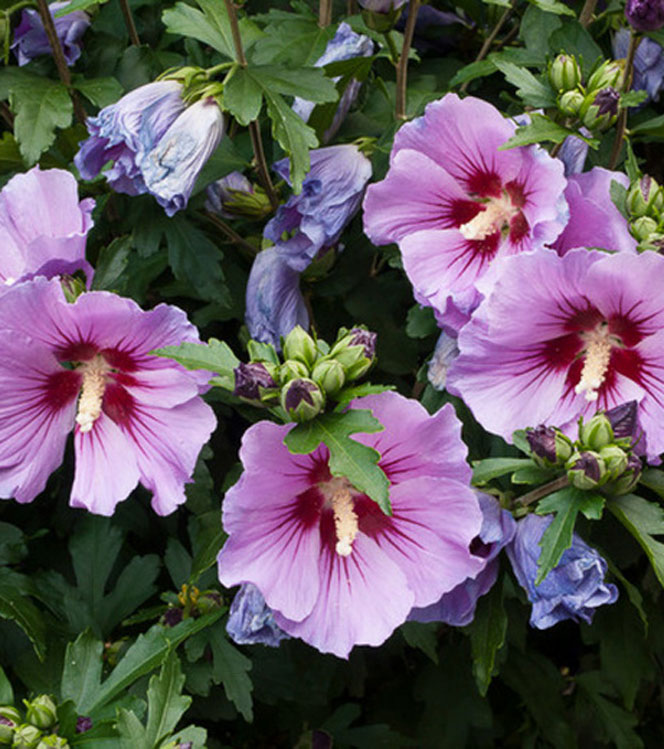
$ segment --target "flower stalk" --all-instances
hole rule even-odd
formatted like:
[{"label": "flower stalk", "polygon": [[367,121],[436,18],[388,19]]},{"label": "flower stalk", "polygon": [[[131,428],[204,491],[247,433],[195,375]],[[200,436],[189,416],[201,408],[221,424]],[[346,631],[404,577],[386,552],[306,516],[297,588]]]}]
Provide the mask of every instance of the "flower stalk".
[{"label": "flower stalk", "polygon": [[397,67],[396,90],[396,100],[395,115],[397,120],[403,120],[407,119],[406,111],[408,58],[412,42],[419,8],[421,4],[420,0],[410,0],[408,18],[404,32],[403,44]]},{"label": "flower stalk", "polygon": [[[630,90],[632,83],[634,68],[634,63],[635,55],[642,37],[630,27],[630,36],[621,88],[621,93],[625,93]],[[619,114],[616,129],[616,133],[608,168],[613,170],[617,164],[621,149],[626,127],[627,117],[627,108],[622,108]]]},{"label": "flower stalk", "polygon": [[318,25],[322,28],[324,28],[330,25],[332,20],[332,0],[320,0],[319,5],[319,21]]},{"label": "flower stalk", "polygon": [[590,24],[597,4],[597,0],[586,0],[583,8],[579,16],[579,22],[583,28],[587,28]]},{"label": "flower stalk", "polygon": [[141,43],[137,31],[131,10],[129,6],[128,0],[120,0],[120,5],[125,24],[127,28],[130,40],[133,46],[140,46]]},{"label": "flower stalk", "polygon": [[527,506],[540,499],[568,486],[569,484],[569,480],[566,474],[565,474],[515,499],[515,502],[523,506]]}]

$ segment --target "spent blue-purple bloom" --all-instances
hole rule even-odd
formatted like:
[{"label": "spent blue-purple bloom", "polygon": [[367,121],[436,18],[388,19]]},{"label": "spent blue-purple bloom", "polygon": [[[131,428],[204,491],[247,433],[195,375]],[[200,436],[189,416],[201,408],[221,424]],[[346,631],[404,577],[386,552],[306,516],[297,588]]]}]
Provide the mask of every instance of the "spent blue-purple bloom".
[{"label": "spent blue-purple bloom", "polygon": [[[371,162],[353,143],[316,149],[310,152],[311,168],[304,180],[301,194],[292,195],[265,227],[264,236],[274,242],[278,253],[294,270],[304,271],[320,251],[336,244],[344,228],[359,208],[366,185],[372,174]],[[284,159],[274,164],[274,169],[284,180],[289,181],[289,159]]]},{"label": "spent blue-purple bloom", "polygon": [[[366,57],[372,55],[374,46],[372,40],[365,36],[355,33],[347,23],[342,22],[339,26],[335,35],[328,44],[322,56],[314,63],[314,67],[323,67],[331,63],[347,60],[362,56]],[[336,133],[357,96],[362,84],[354,79],[349,82],[340,99],[332,122],[323,135],[323,142],[327,143]],[[294,112],[307,122],[316,105],[315,103],[296,96],[292,107]],[[338,77],[334,79],[335,83],[340,79]]]},{"label": "spent blue-purple bloom", "polygon": [[538,629],[546,629],[564,620],[584,621],[590,625],[596,607],[616,602],[618,595],[616,585],[604,583],[608,565],[597,551],[588,545],[575,533],[570,547],[563,554],[558,564],[539,585],[535,586],[539,556],[541,552],[540,541],[544,532],[552,521],[552,516],[541,516],[530,514],[517,523],[516,533],[512,542],[506,549],[516,578],[525,591],[532,606],[530,625]]},{"label": "spent blue-purple bloom", "polygon": [[[643,105],[649,100],[658,101],[664,80],[664,50],[656,41],[644,36],[641,40],[636,51],[633,64],[633,73],[632,90],[645,90],[649,97]],[[626,58],[628,52],[630,33],[628,29],[622,28],[615,34],[613,42],[613,54],[616,59]]]},{"label": "spent blue-purple bloom", "polygon": [[457,356],[459,352],[456,337],[450,335],[446,332],[442,331],[439,337],[433,354],[428,366],[427,375],[429,383],[437,390],[441,391],[445,389],[448,368]]},{"label": "spent blue-purple bloom", "polygon": [[[47,54],[51,54],[51,46],[38,11],[33,9],[25,9],[22,13],[20,22],[14,32],[14,38],[11,47],[17,58],[19,67],[25,65],[35,58]],[[61,17],[53,19],[56,33],[64,54],[67,65],[71,67],[81,54],[80,40],[90,23],[90,17],[83,11],[75,11]],[[56,2],[49,5],[49,10],[52,16],[69,5],[69,2]]]},{"label": "spent blue-purple bloom", "polygon": [[255,258],[250,274],[246,291],[246,309],[245,318],[251,337],[256,340],[273,344],[276,348],[280,348],[280,338],[287,335],[297,324],[306,329],[309,324],[309,316],[299,286],[300,273],[289,266],[273,247],[260,252]]},{"label": "spent blue-purple bloom", "polygon": [[498,555],[503,548],[513,540],[517,525],[510,513],[502,508],[496,499],[483,493],[477,494],[483,517],[482,524],[478,537],[471,542],[470,550],[472,554],[485,560],[485,565],[474,578],[469,578],[444,595],[438,602],[426,607],[412,609],[408,619],[423,622],[441,621],[453,626],[464,626],[470,623],[474,616],[478,599],[489,591],[496,581],[499,569]]},{"label": "spent blue-purple bloom", "polygon": [[139,164],[144,154],[154,148],[164,134],[186,107],[182,99],[182,85],[175,81],[167,80],[154,82],[137,88],[125,95],[117,102],[102,109],[97,116],[88,118],[86,123],[91,136],[81,143],[79,152],[75,155],[74,162],[84,180],[93,180],[110,160],[114,165],[103,174],[114,191],[134,195],[144,194],[147,190]]},{"label": "spent blue-purple bloom", "polygon": [[139,166],[148,192],[155,197],[169,217],[186,206],[199,173],[212,153],[218,146],[224,131],[224,119],[219,107],[214,99],[206,98],[198,101],[185,109],[175,120],[152,148],[144,152],[139,162]]},{"label": "spent blue-purple bloom", "polygon": [[277,647],[283,639],[289,639],[289,635],[279,628],[275,621],[272,613],[259,589],[250,582],[242,585],[236,594],[230,608],[227,624],[227,632],[236,644],[262,644]]}]

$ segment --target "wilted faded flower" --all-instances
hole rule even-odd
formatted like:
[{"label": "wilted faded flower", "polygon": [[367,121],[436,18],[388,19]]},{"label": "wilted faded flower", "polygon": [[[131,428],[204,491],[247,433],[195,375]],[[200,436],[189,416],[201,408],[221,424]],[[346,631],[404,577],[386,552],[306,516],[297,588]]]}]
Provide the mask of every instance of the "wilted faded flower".
[{"label": "wilted faded flower", "polygon": [[246,431],[240,453],[245,473],[227,493],[223,503],[223,525],[229,536],[218,557],[220,582],[228,587],[250,582],[259,589],[281,629],[323,651],[345,657],[356,644],[380,645],[415,607],[426,607],[483,568],[484,561],[470,552],[470,543],[480,531],[482,517],[475,494],[469,486],[470,470],[465,460],[466,448],[460,438],[460,424],[448,404],[431,417],[419,403],[390,392],[354,400],[351,408],[370,409],[386,430],[373,434],[355,434],[353,439],[376,449],[384,457],[378,462],[389,478],[393,516],[385,515],[375,502],[359,491],[345,478],[330,475],[328,450],[323,444],[309,455],[292,455],[282,441],[291,427],[262,421]]},{"label": "wilted faded flower", "polygon": [[[362,56],[365,57],[370,56],[373,52],[374,45],[371,39],[365,36],[355,33],[347,23],[341,22],[334,36],[328,43],[324,53],[314,64],[315,67],[323,67],[329,64]],[[324,134],[322,140],[325,144],[330,141],[339,128],[358,95],[362,83],[353,78],[346,87],[339,101],[331,124]],[[315,103],[296,96],[293,103],[293,110],[307,123],[316,105]],[[335,78],[336,83],[340,78]]]},{"label": "wilted faded flower", "polygon": [[[649,96],[647,100],[658,101],[664,78],[664,49],[655,41],[645,36],[641,40],[636,51],[633,64],[633,71],[632,90],[645,90]],[[615,58],[626,58],[628,51],[630,33],[628,29],[622,28],[615,34],[613,42],[613,53]]]},{"label": "wilted faded flower", "polygon": [[564,552],[558,564],[539,585],[535,585],[538,562],[541,551],[539,543],[544,532],[552,520],[552,516],[541,516],[530,514],[517,523],[514,539],[506,548],[515,576],[526,592],[532,605],[530,625],[539,629],[546,629],[566,619],[591,623],[594,612],[598,606],[614,603],[619,595],[615,585],[603,582],[608,565],[597,551],[589,546],[575,533],[570,548]]},{"label": "wilted faded flower", "polygon": [[149,354],[158,347],[199,340],[197,332],[180,309],[163,304],[146,313],[132,301],[107,292],[84,293],[73,303],[67,302],[58,281],[40,278],[13,286],[3,294],[0,312],[0,496],[27,503],[43,490],[50,474],[61,464],[69,431],[74,431],[75,472],[70,504],[104,516],[113,514],[116,504],[126,498],[139,482],[153,493],[152,506],[158,514],[167,515],[185,500],[184,484],[190,480],[200,450],[217,423],[211,409],[198,395],[208,376],[188,371],[173,361]]},{"label": "wilted faded flower", "polygon": [[[11,48],[16,55],[20,67],[39,56],[52,53],[50,43],[38,11],[33,9],[23,9],[20,22],[14,32],[14,38]],[[71,66],[81,56],[81,49],[79,41],[90,24],[90,18],[85,12],[78,10],[58,18],[53,18],[56,33],[61,46],[67,66]],[[52,16],[69,5],[69,2],[55,2],[48,5]]]},{"label": "wilted faded flower", "polygon": [[2,253],[0,257],[0,290],[3,282],[8,286],[17,281],[39,275],[50,277],[60,274],[71,274],[80,269],[85,271],[88,282],[92,280],[93,270],[85,258],[86,236],[93,224],[91,216],[95,203],[89,198],[79,202],[76,179],[69,172],[59,169],[41,170],[35,167],[26,173],[14,176],[0,192],[0,230],[3,240]]},{"label": "wilted faded flower", "polygon": [[240,587],[232,602],[226,627],[229,635],[238,644],[262,644],[274,647],[278,646],[283,639],[288,639],[289,635],[279,628],[274,620],[274,616],[257,587],[248,582]]}]

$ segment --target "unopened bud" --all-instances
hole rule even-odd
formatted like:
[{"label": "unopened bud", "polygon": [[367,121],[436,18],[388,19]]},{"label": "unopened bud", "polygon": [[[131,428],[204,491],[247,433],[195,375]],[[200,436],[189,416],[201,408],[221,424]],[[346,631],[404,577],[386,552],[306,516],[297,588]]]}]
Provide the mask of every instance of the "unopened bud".
[{"label": "unopened bud", "polygon": [[[272,390],[276,393],[277,385],[272,375],[265,364],[258,362],[252,363],[240,363],[234,370],[235,386],[233,392],[234,396],[255,401],[260,400],[265,394],[265,390]],[[277,369],[272,364],[272,369]]]},{"label": "unopened bud", "polygon": [[346,378],[344,369],[341,363],[334,359],[326,359],[317,361],[313,369],[311,377],[327,395],[332,395],[336,393],[343,387]]},{"label": "unopened bud", "polygon": [[301,326],[296,325],[285,338],[283,344],[283,356],[285,360],[292,359],[303,362],[309,367],[313,366],[318,354],[315,341]]},{"label": "unopened bud", "polygon": [[332,348],[329,356],[340,362],[344,368],[347,381],[356,379],[365,374],[372,365],[375,359],[375,351],[377,334],[362,328],[354,328],[347,332],[342,329],[342,335]]},{"label": "unopened bud", "polygon": [[18,726],[15,730],[13,738],[12,749],[36,749],[43,734],[41,730],[35,726],[28,724],[23,724]]},{"label": "unopened bud", "polygon": [[309,369],[305,364],[300,361],[289,359],[284,362],[280,367],[278,371],[279,377],[279,382],[283,384],[295,379],[308,378],[310,373]]},{"label": "unopened bud", "polygon": [[526,438],[532,451],[533,457],[538,464],[548,467],[566,462],[572,454],[573,449],[571,440],[559,430],[552,427],[541,425],[540,426],[526,430]]},{"label": "unopened bud", "polygon": [[584,103],[585,99],[584,95],[579,90],[573,90],[571,91],[567,91],[559,96],[557,102],[559,110],[563,113],[569,116],[577,116],[579,113]]},{"label": "unopened bud", "polygon": [[607,60],[600,65],[590,76],[587,82],[586,90],[592,92],[609,87],[616,87],[620,82],[622,78],[624,69],[624,60]]},{"label": "unopened bud", "polygon": [[78,716],[76,723],[76,733],[83,733],[93,728],[93,722],[91,718],[87,716]]},{"label": "unopened bud", "polygon": [[636,456],[632,454],[628,456],[627,465],[621,476],[606,486],[606,491],[616,495],[626,494],[632,491],[638,483],[641,476],[642,468],[641,460]]},{"label": "unopened bud", "polygon": [[281,403],[282,407],[293,421],[301,423],[312,419],[323,410],[325,403],[325,397],[318,385],[310,379],[303,378],[290,381],[281,390]]},{"label": "unopened bud", "polygon": [[66,739],[55,734],[50,734],[50,735],[42,738],[37,746],[37,749],[50,749],[54,748],[59,749],[70,749],[70,746]]},{"label": "unopened bud", "polygon": [[11,745],[14,735],[14,731],[18,724],[14,721],[8,718],[0,717],[0,746],[4,746]]},{"label": "unopened bud", "polygon": [[616,445],[608,445],[600,449],[599,454],[604,462],[609,480],[617,478],[626,470],[628,463],[628,454]]},{"label": "unopened bud", "polygon": [[581,422],[579,426],[578,437],[581,444],[585,447],[591,450],[599,450],[603,447],[610,444],[614,439],[614,433],[610,421],[604,413],[598,413],[587,422]]},{"label": "unopened bud", "polygon": [[41,695],[31,701],[23,700],[26,707],[26,722],[43,730],[51,728],[57,720],[57,707],[51,698],[46,695]]},{"label": "unopened bud", "polygon": [[606,468],[602,459],[598,453],[593,451],[574,452],[567,462],[566,466],[568,479],[572,485],[580,489],[586,490],[596,488],[602,481],[606,474]]},{"label": "unopened bud", "polygon": [[579,114],[585,126],[592,130],[603,130],[610,126],[616,119],[618,111],[620,96],[616,90],[610,87],[607,87],[597,92],[593,91],[587,95],[581,108]]},{"label": "unopened bud", "polygon": [[643,216],[638,218],[630,223],[630,231],[635,238],[640,241],[647,241],[651,236],[657,232],[658,224],[654,219],[649,216]]},{"label": "unopened bud", "polygon": [[258,186],[252,184],[241,172],[235,171],[209,185],[206,190],[207,199],[205,206],[208,211],[215,213],[226,219],[231,219],[243,217],[258,220],[264,218],[270,214],[272,210],[269,199],[264,191]]},{"label": "unopened bud", "polygon": [[581,82],[582,76],[580,68],[578,63],[574,57],[566,54],[560,54],[550,63],[548,73],[549,82],[556,92],[565,92],[576,88]]},{"label": "unopened bud", "polygon": [[638,31],[653,31],[661,28],[664,24],[664,8],[660,0],[627,0],[625,10],[625,16],[632,27]]},{"label": "unopened bud", "polygon": [[14,723],[19,724],[23,722],[23,719],[18,709],[13,706],[0,706],[0,717],[11,721]]},{"label": "unopened bud", "polygon": [[616,440],[628,438],[631,439],[635,436],[636,431],[637,411],[637,401],[633,400],[606,411],[605,415],[611,425]]},{"label": "unopened bud", "polygon": [[358,0],[361,10],[363,20],[368,28],[379,33],[387,33],[392,29],[401,16],[402,11],[402,7],[406,2],[406,0]]},{"label": "unopened bud", "polygon": [[661,189],[657,182],[648,175],[644,175],[638,180],[633,183],[628,193],[626,201],[626,207],[628,211],[632,216],[639,217],[647,215],[657,219],[664,204],[664,197]]}]

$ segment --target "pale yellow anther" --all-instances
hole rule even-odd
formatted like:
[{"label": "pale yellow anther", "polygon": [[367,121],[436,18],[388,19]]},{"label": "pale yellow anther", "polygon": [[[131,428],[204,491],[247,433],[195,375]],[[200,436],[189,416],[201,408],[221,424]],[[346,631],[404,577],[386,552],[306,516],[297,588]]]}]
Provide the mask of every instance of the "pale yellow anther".
[{"label": "pale yellow anther", "polygon": [[335,548],[336,553],[342,556],[349,556],[352,551],[352,544],[358,532],[358,519],[354,509],[353,488],[346,478],[333,478],[319,486],[327,502],[333,511],[337,542]]},{"label": "pale yellow anther", "polygon": [[609,335],[608,327],[604,322],[592,331],[582,335],[587,342],[584,352],[585,359],[579,382],[574,389],[576,394],[584,393],[586,400],[593,402],[598,399],[598,390],[604,381],[609,367],[612,349],[618,342]]},{"label": "pale yellow anther", "polygon": [[78,403],[76,419],[81,432],[89,432],[101,413],[103,396],[106,384],[106,376],[110,369],[108,363],[100,356],[95,356],[94,358],[78,366],[76,370],[82,374],[82,385]]},{"label": "pale yellow anther", "polygon": [[484,206],[484,210],[480,211],[473,219],[459,227],[459,231],[466,239],[475,240],[480,240],[506,227],[514,216],[519,212],[519,208],[514,205],[508,195],[504,194],[497,198],[491,198]]}]

